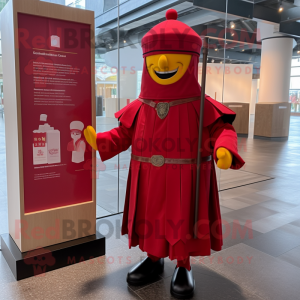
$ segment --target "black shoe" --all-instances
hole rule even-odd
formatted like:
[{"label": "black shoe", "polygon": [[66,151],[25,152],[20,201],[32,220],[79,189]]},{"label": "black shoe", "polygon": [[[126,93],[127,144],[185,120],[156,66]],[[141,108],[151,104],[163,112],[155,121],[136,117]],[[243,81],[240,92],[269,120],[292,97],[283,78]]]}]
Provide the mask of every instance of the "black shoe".
[{"label": "black shoe", "polygon": [[129,272],[127,276],[127,282],[131,285],[143,285],[149,283],[154,276],[162,273],[164,269],[164,259],[162,258],[155,262],[152,261],[151,258],[147,257],[141,262],[134,266]]},{"label": "black shoe", "polygon": [[195,286],[195,282],[193,276],[192,270],[188,271],[186,268],[182,267],[177,267],[174,272],[171,283],[171,292],[172,296],[178,299],[185,299],[192,298],[194,294]]}]

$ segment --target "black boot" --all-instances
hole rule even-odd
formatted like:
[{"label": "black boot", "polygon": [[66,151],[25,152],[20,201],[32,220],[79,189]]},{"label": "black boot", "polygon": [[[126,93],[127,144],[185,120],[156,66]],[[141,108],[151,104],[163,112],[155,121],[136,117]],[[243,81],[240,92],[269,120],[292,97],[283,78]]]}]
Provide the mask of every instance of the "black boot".
[{"label": "black boot", "polygon": [[188,271],[186,268],[182,267],[177,267],[174,272],[171,283],[171,292],[172,296],[178,299],[185,299],[192,298],[194,294],[195,286],[195,282],[193,276],[192,270]]},{"label": "black boot", "polygon": [[151,258],[147,257],[141,262],[134,266],[129,272],[127,276],[127,282],[131,285],[143,285],[148,283],[154,277],[152,276],[158,275],[162,273],[164,269],[164,259],[162,258],[155,262],[152,261]]}]

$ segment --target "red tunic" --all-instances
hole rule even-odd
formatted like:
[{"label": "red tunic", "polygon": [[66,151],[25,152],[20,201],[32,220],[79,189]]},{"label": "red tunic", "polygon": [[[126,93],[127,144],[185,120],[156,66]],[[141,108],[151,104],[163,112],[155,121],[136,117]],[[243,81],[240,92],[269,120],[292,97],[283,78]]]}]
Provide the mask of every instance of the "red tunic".
[{"label": "red tunic", "polygon": [[[123,218],[122,234],[128,234],[130,247],[139,245],[141,250],[157,257],[170,257],[170,259],[180,259],[190,256],[209,256],[211,249],[218,251],[222,248],[222,234],[220,208],[214,162],[203,162],[201,173],[199,204],[199,232],[200,238],[195,241],[192,237],[193,233],[196,181],[196,165],[165,164],[161,167],[156,167],[149,163],[131,160]],[[107,132],[97,134],[97,143],[102,162],[109,159],[132,146],[132,154],[149,158],[154,155],[162,155],[166,158],[197,158],[200,100],[170,107],[167,117],[163,120],[159,118],[155,109],[139,100],[135,100],[115,115],[120,121],[120,126]],[[226,147],[233,155],[233,169],[240,169],[245,163],[238,154],[237,143],[237,136],[232,124],[236,114],[223,105],[207,96],[205,104],[205,113],[202,146],[202,157],[213,155],[216,161],[216,150],[220,147]],[[189,97],[200,96],[201,90],[197,80],[197,72],[191,72],[180,79],[181,89],[173,92],[168,86],[169,92],[160,101],[167,102],[188,97],[183,97],[184,93]],[[161,88],[151,79],[149,73],[144,69],[143,78],[142,93],[140,97],[160,102],[154,93],[159,93]],[[192,64],[197,65],[199,58],[193,57]]]}]

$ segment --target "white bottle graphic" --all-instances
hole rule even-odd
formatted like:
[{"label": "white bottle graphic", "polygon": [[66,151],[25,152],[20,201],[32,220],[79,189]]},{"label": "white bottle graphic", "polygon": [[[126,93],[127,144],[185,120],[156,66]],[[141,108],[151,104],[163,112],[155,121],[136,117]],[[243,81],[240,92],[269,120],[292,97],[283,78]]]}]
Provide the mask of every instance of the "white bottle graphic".
[{"label": "white bottle graphic", "polygon": [[52,35],[51,38],[51,46],[53,47],[60,48],[60,37],[56,36],[57,35]]},{"label": "white bottle graphic", "polygon": [[[40,130],[36,130],[34,131],[33,132],[33,163],[34,165],[47,164],[47,149],[46,132],[41,132]],[[40,119],[41,122],[45,122],[47,118],[47,116],[46,115],[42,115],[41,114]],[[41,124],[40,127],[42,126]]]},{"label": "white bottle graphic", "polygon": [[47,120],[47,115],[43,114],[40,117],[40,121],[45,124],[40,125],[38,130],[33,131],[33,165],[61,163],[60,136],[60,131],[56,130],[47,123],[45,123]]}]

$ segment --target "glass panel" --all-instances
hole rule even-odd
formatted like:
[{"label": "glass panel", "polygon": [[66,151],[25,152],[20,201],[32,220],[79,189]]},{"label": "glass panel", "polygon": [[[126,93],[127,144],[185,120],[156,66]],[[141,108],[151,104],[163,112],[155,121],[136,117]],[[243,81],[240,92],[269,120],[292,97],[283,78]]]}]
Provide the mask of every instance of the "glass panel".
[{"label": "glass panel", "polygon": [[85,9],[85,0],[66,0],[65,3],[66,6],[69,6],[78,8]]},{"label": "glass panel", "polygon": [[[96,106],[97,124],[96,133],[108,131],[118,126],[118,121],[114,115],[119,109],[118,88],[118,28],[116,22],[114,26],[108,28],[104,25],[100,25],[96,30],[96,88]],[[118,155],[103,163],[100,159],[99,153],[97,151],[99,174],[97,181],[97,217],[101,217],[119,212],[118,199],[118,187],[119,173],[118,169],[119,161]],[[118,20],[118,10],[112,11],[107,12],[112,20]]]},{"label": "glass panel", "polygon": [[300,89],[300,77],[291,77],[290,85],[290,89]]},{"label": "glass panel", "polygon": [[9,0],[0,0],[0,12],[2,10],[8,1]]},{"label": "glass panel", "polygon": [[[120,27],[120,103],[120,107],[121,109],[139,97],[141,89],[141,84],[143,65],[143,54],[140,41],[143,35],[136,36],[136,32],[143,30],[144,26],[140,26],[140,24],[134,24],[130,23],[125,26]],[[125,197],[128,174],[130,164],[131,148],[120,154],[120,167],[119,190],[119,210],[123,212]],[[120,21],[122,21],[121,17]]]},{"label": "glass panel", "polygon": [[[226,32],[229,24],[226,13],[211,12],[209,11],[205,12],[201,11],[204,15],[204,19],[208,20],[202,25],[207,26],[207,31],[206,36],[209,37],[208,46],[209,47],[208,54],[207,67],[206,80],[205,93],[215,100],[219,102],[223,102],[224,94],[224,78],[227,71],[228,73],[228,68],[226,68],[225,52],[225,48],[228,47],[228,43],[226,41]],[[200,58],[199,69],[199,80],[200,86],[202,81],[202,70],[203,54]],[[221,170],[216,167],[216,171],[219,190],[221,187]],[[197,32],[202,36],[203,36],[203,33]]]},{"label": "glass panel", "polygon": [[104,12],[112,8],[117,6],[118,4],[118,0],[104,0]]},{"label": "glass panel", "polygon": [[[8,231],[8,221],[7,198],[7,187],[6,166],[6,158],[5,135],[4,111],[3,88],[3,81],[2,58],[2,51],[0,57],[0,234],[7,233]],[[3,7],[1,2],[7,2],[8,1],[0,1],[0,11]],[[0,48],[1,46],[1,34],[0,36]]]},{"label": "glass panel", "polygon": [[[261,43],[257,43],[258,22],[249,19],[228,15],[227,25],[228,31],[226,37],[224,76],[223,104],[232,110],[236,112],[237,116],[233,124],[238,136],[238,150],[241,157],[245,157],[247,145],[249,138],[253,138],[254,128],[254,120],[255,108],[258,98],[260,80],[261,56]],[[239,170],[221,170],[221,190],[235,188],[252,182],[256,180],[257,175],[245,172],[245,167]]]},{"label": "glass panel", "polygon": [[[140,93],[143,63],[142,51],[140,43],[143,36],[152,28],[157,24],[165,20],[165,14],[168,9],[163,9],[152,13],[149,7],[149,11],[143,12],[148,16],[138,21],[134,19],[125,25],[120,27],[120,78],[121,108],[137,98]],[[219,32],[210,39],[210,44],[212,48],[209,53],[211,73],[214,67],[218,75],[209,79],[210,73],[208,76],[207,94],[210,94],[212,98],[217,97],[219,101],[222,101],[223,79],[224,74],[223,70],[224,56],[224,49],[218,39],[218,34],[225,29],[225,19],[220,19],[220,14],[215,12],[201,9],[195,6],[189,1],[185,1],[172,7],[178,11],[178,19],[190,26],[201,36],[205,33],[206,25],[210,28],[217,28]],[[120,211],[123,211],[124,205],[127,178],[128,174],[128,169],[130,161],[130,150],[120,154],[120,182],[119,187],[120,191],[119,206]],[[202,56],[199,63],[199,81],[201,85],[201,78]],[[123,19],[121,15],[120,20],[120,24],[122,24]]]},{"label": "glass panel", "polygon": [[[0,234],[3,234],[8,232],[8,221],[7,200],[7,191],[6,170],[6,160],[5,139],[5,132],[4,117],[1,103],[0,105],[0,180],[0,230]],[[2,89],[2,84],[1,87]]]},{"label": "glass panel", "polygon": [[[115,7],[117,7],[118,4],[118,0],[104,0],[103,9],[104,13],[105,12]],[[119,4],[121,4],[127,1],[130,1],[128,0],[119,0]]]},{"label": "glass panel", "polygon": [[300,67],[293,67],[291,70],[291,76],[300,76]]},{"label": "glass panel", "polygon": [[290,90],[289,97],[291,104],[291,111],[294,113],[300,113],[300,90]]},{"label": "glass panel", "polygon": [[292,67],[300,66],[300,58],[295,58],[293,59],[292,60]]},{"label": "glass panel", "polygon": [[291,76],[295,76],[296,77],[291,77],[290,84],[289,101],[291,104],[291,112],[299,114],[300,112],[300,58],[293,57],[292,61]]}]

